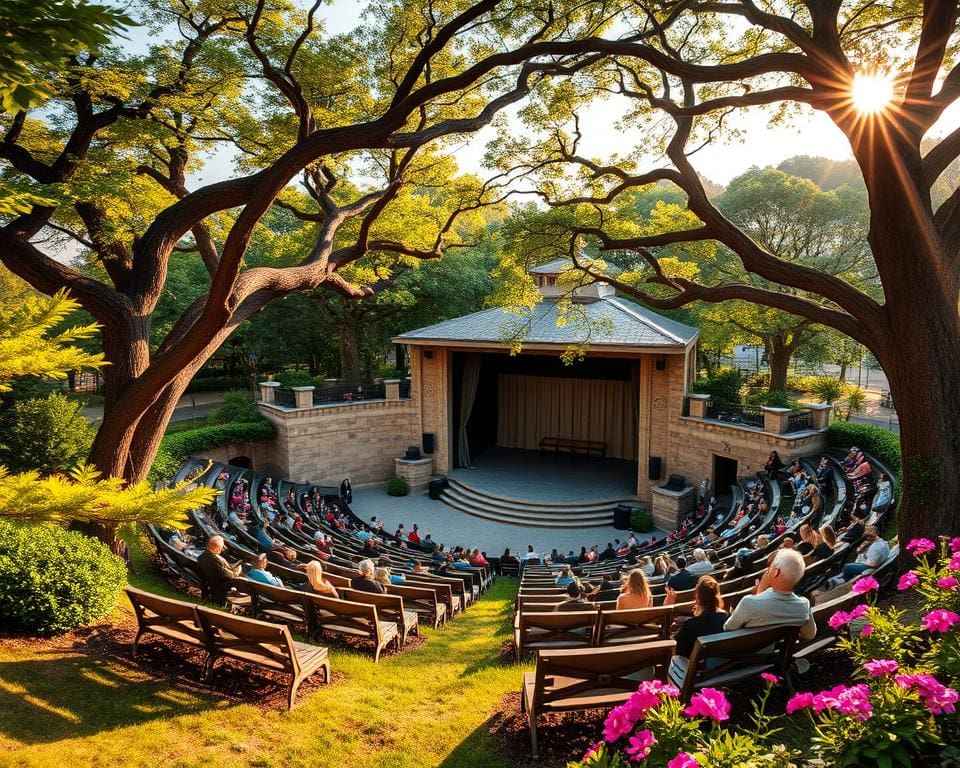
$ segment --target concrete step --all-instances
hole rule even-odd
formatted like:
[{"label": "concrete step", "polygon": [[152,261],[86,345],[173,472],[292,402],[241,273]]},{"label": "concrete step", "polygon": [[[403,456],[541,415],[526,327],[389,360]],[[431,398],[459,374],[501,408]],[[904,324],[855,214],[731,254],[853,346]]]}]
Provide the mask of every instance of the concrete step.
[{"label": "concrete step", "polygon": [[582,528],[611,525],[613,521],[613,511],[558,514],[555,510],[511,510],[480,505],[453,493],[448,489],[441,494],[440,500],[452,508],[475,517],[496,522],[535,527]]},{"label": "concrete step", "polygon": [[559,502],[523,500],[501,496],[466,484],[452,477],[448,477],[450,489],[456,492],[459,496],[470,499],[475,502],[509,510],[552,511],[562,513],[573,511],[578,513],[610,511],[620,504],[634,506],[638,504],[638,499],[634,497],[625,497],[613,499],[584,502]]},{"label": "concrete step", "polygon": [[450,487],[443,492],[450,498],[462,506],[471,507],[486,512],[522,516],[526,515],[551,519],[563,519],[612,518],[613,512],[613,507],[587,508],[583,509],[573,508],[565,508],[561,509],[531,505],[514,506],[501,500],[487,499],[479,499],[471,495],[462,493],[462,489]]}]

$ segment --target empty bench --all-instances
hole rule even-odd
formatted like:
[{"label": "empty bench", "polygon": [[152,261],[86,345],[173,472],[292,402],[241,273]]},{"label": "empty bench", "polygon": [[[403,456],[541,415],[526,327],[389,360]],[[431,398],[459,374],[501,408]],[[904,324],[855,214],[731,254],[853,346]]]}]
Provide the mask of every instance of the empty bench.
[{"label": "empty bench", "polygon": [[606,442],[568,438],[552,437],[544,437],[538,443],[541,455],[546,450],[551,450],[556,454],[567,452],[573,455],[580,453],[588,456],[594,454],[605,458]]},{"label": "empty bench", "polygon": [[138,623],[138,630],[134,642],[134,654],[143,635],[149,633],[204,650],[207,655],[203,669],[204,679],[210,679],[217,661],[228,658],[289,675],[288,708],[292,708],[300,683],[322,668],[326,684],[330,682],[330,667],[326,648],[294,641],[287,626],[244,617],[148,593],[128,586],[126,592],[134,608]]}]

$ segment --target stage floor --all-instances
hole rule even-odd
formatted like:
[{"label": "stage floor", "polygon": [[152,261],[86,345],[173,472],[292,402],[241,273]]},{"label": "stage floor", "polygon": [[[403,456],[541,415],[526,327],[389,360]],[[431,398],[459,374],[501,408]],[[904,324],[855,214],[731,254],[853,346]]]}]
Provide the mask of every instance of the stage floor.
[{"label": "stage floor", "polygon": [[545,503],[595,503],[636,498],[637,474],[637,463],[624,460],[577,456],[541,454],[536,451],[498,448],[486,450],[474,459],[474,469],[457,468],[449,474],[465,485],[504,499]]}]

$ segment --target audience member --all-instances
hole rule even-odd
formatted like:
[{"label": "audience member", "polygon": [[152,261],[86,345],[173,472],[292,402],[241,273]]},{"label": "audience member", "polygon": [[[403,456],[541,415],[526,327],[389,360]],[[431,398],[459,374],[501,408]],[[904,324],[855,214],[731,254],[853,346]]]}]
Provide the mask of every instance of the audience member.
[{"label": "audience member", "polygon": [[568,599],[561,602],[555,606],[554,611],[575,611],[596,610],[596,606],[585,598],[583,585],[579,581],[575,580],[566,587]]},{"label": "audience member", "polygon": [[280,587],[284,586],[283,581],[271,573],[267,569],[268,559],[266,553],[260,553],[255,558],[252,566],[246,576],[252,580]]},{"label": "audience member", "polygon": [[241,574],[241,564],[232,565],[221,555],[225,548],[224,536],[216,535],[208,539],[205,550],[198,558],[198,565],[206,580],[212,601],[220,605],[224,604],[233,580]]},{"label": "audience member", "polygon": [[800,626],[800,639],[811,640],[816,634],[816,625],[808,599],[794,594],[793,589],[804,575],[805,565],[802,556],[793,550],[778,550],[759,581],[754,595],[748,595],[742,598],[724,625],[724,630],[729,631],[738,629],[777,625]]},{"label": "audience member", "polygon": [[306,563],[305,570],[307,582],[303,590],[316,594],[335,598],[339,598],[338,592],[330,582],[323,578],[322,564],[318,561],[314,560]]},{"label": "audience member", "polygon": [[637,609],[648,608],[653,605],[653,599],[646,576],[640,568],[636,568],[630,571],[621,588],[621,593],[617,599],[616,609]]},{"label": "audience member", "polygon": [[702,637],[723,632],[725,623],[729,617],[725,610],[718,582],[712,576],[701,576],[695,587],[694,598],[693,617],[683,622],[675,638],[676,642],[675,654],[671,660],[669,674],[672,680],[681,686],[689,664],[689,657],[698,639]]},{"label": "audience member", "polygon": [[375,580],[375,567],[373,562],[367,558],[358,562],[358,567],[359,575],[351,579],[350,585],[352,589],[360,591],[383,594],[385,590],[383,586]]}]

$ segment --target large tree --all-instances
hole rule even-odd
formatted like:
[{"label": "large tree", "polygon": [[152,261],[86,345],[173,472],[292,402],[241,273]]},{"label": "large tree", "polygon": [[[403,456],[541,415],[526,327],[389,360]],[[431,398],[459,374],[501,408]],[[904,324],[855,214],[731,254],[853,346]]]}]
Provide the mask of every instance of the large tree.
[{"label": "large tree", "polygon": [[[559,248],[587,270],[601,275],[603,269],[578,255],[632,249],[648,266],[641,285],[621,280],[621,288],[655,307],[674,307],[690,302],[748,301],[778,309],[839,330],[872,350],[887,374],[900,418],[904,489],[900,533],[906,537],[957,532],[955,501],[960,495],[960,376],[960,315],[958,309],[960,238],[960,190],[956,186],[937,204],[930,191],[960,151],[960,128],[935,137],[930,130],[960,95],[956,1],[932,0],[887,4],[864,0],[810,0],[794,3],[741,1],[666,0],[633,4],[636,14],[620,18],[623,39],[594,41],[595,50],[607,52],[609,59],[586,77],[558,84],[525,112],[530,124],[540,129],[534,140],[514,134],[501,140],[501,157],[513,174],[536,178],[536,192],[552,206],[576,206],[576,220]],[[696,150],[735,123],[738,110],[781,104],[780,117],[795,112],[798,105],[825,113],[846,137],[863,178],[870,206],[868,240],[883,292],[880,299],[823,269],[778,257],[720,210],[708,195],[695,170]],[[678,219],[659,231],[639,230],[611,212],[622,192],[656,182],[669,182],[684,191],[692,221]],[[620,144],[617,157],[585,156],[580,139],[585,128],[574,118],[587,102],[612,92],[630,105],[624,119],[624,141],[633,130],[644,138],[636,152]],[[747,273],[770,283],[770,288],[739,281],[708,281],[661,259],[662,248],[716,242],[735,253]],[[871,103],[859,98],[860,87],[873,73],[894,80],[890,99]],[[657,37],[638,41],[631,36],[652,30]],[[659,149],[665,162],[650,166]]]},{"label": "large tree", "polygon": [[[487,125],[499,111],[521,99],[544,77],[569,73],[602,57],[586,42],[606,31],[616,9],[606,3],[443,0],[426,4],[409,0],[372,4],[362,28],[349,35],[327,35],[316,17],[320,0],[308,10],[289,0],[244,0],[227,3],[187,0],[147,0],[141,5],[159,43],[140,56],[113,49],[71,58],[69,67],[50,73],[52,96],[43,111],[19,111],[4,121],[0,152],[9,185],[51,198],[0,227],[0,262],[48,294],[66,287],[102,327],[106,388],[104,418],[91,451],[91,461],[108,475],[133,481],[145,478],[169,416],[191,377],[242,322],[274,299],[322,284],[352,298],[368,294],[371,288],[344,279],[341,271],[368,253],[390,254],[399,260],[436,257],[456,236],[456,213],[488,203],[489,191],[481,185],[440,180],[461,197],[449,210],[404,222],[400,239],[390,213],[421,183],[437,184],[432,170],[449,155],[448,143]],[[151,348],[151,320],[165,282],[172,253],[191,248],[201,255],[207,272],[205,291],[174,323],[155,349]],[[260,226],[261,218],[279,204],[302,221],[273,264],[252,267],[244,260],[253,241],[273,237]],[[34,241],[55,230],[92,252],[100,274],[73,269],[42,251]],[[202,185],[195,180],[209,149],[228,145],[238,154],[237,173],[230,179]],[[173,28],[178,38],[162,39]]]}]

